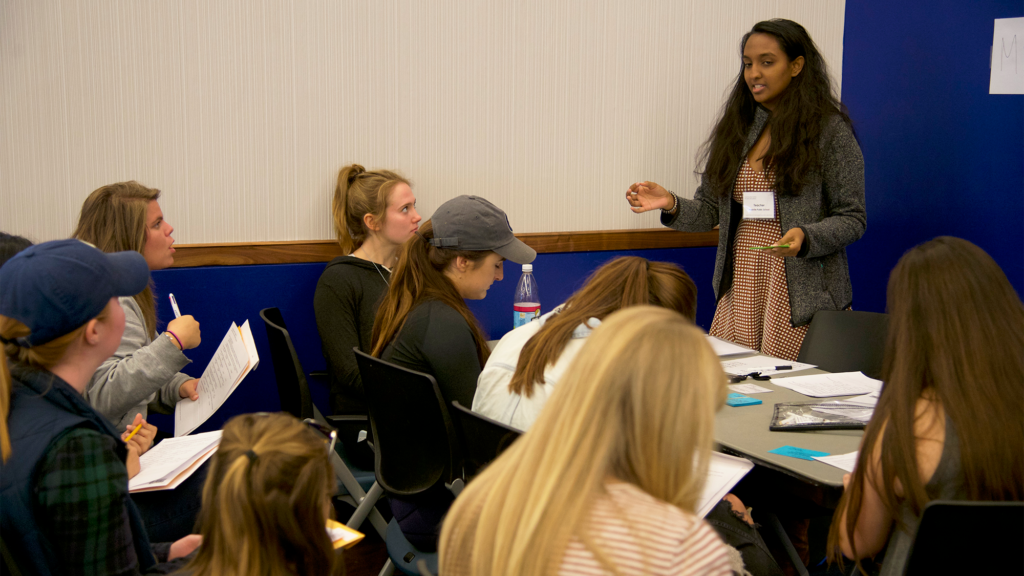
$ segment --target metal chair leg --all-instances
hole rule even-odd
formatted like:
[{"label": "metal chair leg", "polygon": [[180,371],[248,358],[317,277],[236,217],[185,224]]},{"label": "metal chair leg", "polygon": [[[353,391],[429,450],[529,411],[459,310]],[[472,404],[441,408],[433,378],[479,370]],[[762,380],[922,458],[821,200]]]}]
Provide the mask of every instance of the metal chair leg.
[{"label": "metal chair leg", "polygon": [[395,571],[395,566],[389,558],[384,566],[380,572],[378,576],[392,576]]}]

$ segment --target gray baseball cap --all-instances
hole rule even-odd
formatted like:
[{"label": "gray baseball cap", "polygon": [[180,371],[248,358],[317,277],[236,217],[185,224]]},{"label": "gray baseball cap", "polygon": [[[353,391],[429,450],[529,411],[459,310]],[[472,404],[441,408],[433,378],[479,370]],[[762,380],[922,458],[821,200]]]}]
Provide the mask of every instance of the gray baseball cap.
[{"label": "gray baseball cap", "polygon": [[529,264],[536,258],[536,251],[515,237],[506,215],[501,209],[482,197],[467,195],[462,195],[441,204],[431,217],[434,238],[429,241],[433,246],[446,249],[480,251],[491,250],[508,260],[520,264]]}]

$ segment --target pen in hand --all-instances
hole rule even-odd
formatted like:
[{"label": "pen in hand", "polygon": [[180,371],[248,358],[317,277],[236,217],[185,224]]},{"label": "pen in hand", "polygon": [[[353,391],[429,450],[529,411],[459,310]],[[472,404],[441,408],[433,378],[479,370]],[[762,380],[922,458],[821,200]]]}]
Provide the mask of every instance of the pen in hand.
[{"label": "pen in hand", "polygon": [[176,318],[180,318],[181,314],[173,293],[169,293],[169,299],[174,313]]}]

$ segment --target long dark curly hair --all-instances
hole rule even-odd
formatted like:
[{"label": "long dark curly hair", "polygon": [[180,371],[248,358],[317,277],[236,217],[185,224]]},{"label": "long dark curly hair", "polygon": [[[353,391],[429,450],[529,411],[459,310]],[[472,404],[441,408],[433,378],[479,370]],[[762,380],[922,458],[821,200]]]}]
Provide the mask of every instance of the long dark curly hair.
[{"label": "long dark curly hair", "polygon": [[[816,45],[802,26],[790,20],[776,19],[756,23],[740,42],[740,57],[751,34],[767,34],[775,38],[790,62],[801,56],[805,59],[803,68],[780,96],[774,110],[770,112],[771,139],[764,160],[775,172],[775,189],[779,194],[796,195],[820,168],[819,138],[826,121],[833,115],[839,115],[847,125],[851,125],[850,119],[833,89],[827,66]],[[727,198],[731,193],[737,167],[737,157],[744,146],[758,106],[746,83],[741,60],[740,71],[720,117],[711,135],[701,148],[698,161],[714,193]]]}]

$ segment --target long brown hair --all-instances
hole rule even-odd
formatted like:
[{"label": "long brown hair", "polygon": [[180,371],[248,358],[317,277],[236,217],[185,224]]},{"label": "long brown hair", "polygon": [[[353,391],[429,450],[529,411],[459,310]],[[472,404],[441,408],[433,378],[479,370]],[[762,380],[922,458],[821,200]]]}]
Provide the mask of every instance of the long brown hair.
[{"label": "long brown hair", "polygon": [[[797,195],[815,172],[820,171],[820,135],[826,120],[838,115],[846,125],[852,124],[833,87],[826,62],[806,30],[799,24],[789,20],[775,19],[757,23],[742,38],[739,49],[741,57],[749,36],[756,33],[770,35],[776,40],[790,62],[801,56],[805,59],[803,68],[782,94],[770,117],[771,141],[765,155],[765,165],[774,168],[776,192],[785,195]],[[719,119],[709,138],[701,148],[698,161],[714,193],[723,197],[731,195],[738,165],[738,156],[744,147],[758,107],[744,77],[741,61],[739,73]]]},{"label": "long brown hair", "polygon": [[489,347],[475,317],[445,272],[449,265],[458,257],[466,258],[476,266],[491,252],[444,249],[432,246],[428,241],[434,237],[432,222],[428,220],[421,226],[420,231],[403,245],[398,261],[390,278],[389,288],[376,313],[371,340],[371,355],[379,357],[388,344],[397,337],[411,311],[420,304],[429,300],[437,300],[453,308],[465,319],[473,334],[481,367],[485,364],[489,353]]},{"label": "long brown hair", "polygon": [[[604,484],[615,480],[632,484],[655,498],[694,515],[705,481],[713,440],[715,414],[725,401],[727,382],[717,356],[691,321],[668,309],[649,306],[635,306],[614,313],[593,332],[533,426],[467,486],[454,503],[442,527],[439,549],[440,573],[458,576],[464,574],[555,574],[571,538],[576,537],[610,572],[615,570],[606,553],[606,536],[589,528],[587,519],[595,498],[606,492]],[[634,524],[627,510],[620,517],[627,530]],[[678,359],[688,367],[684,371],[664,358]]]},{"label": "long brown hair", "polygon": [[363,244],[369,233],[363,219],[366,214],[371,214],[378,224],[384,224],[389,195],[400,182],[409,185],[409,181],[395,172],[388,170],[366,171],[364,167],[358,164],[352,164],[342,168],[339,173],[332,203],[332,212],[337,240],[344,254],[349,254]]},{"label": "long brown hair", "polygon": [[535,383],[543,381],[545,367],[556,363],[577,326],[591,318],[602,320],[614,311],[631,306],[649,304],[674,310],[693,322],[696,314],[697,287],[690,277],[675,264],[649,261],[642,257],[624,256],[612,260],[595,271],[587,280],[585,285],[567,300],[561,312],[548,319],[545,324],[523,347],[515,372],[509,386],[509,392],[531,397]]},{"label": "long brown hair", "polygon": [[325,443],[291,414],[271,414],[247,414],[234,417],[226,424],[203,491],[203,504],[199,519],[203,541],[198,553],[186,568],[193,576],[304,575],[343,575],[344,566],[332,546],[325,527],[334,483]]},{"label": "long brown hair", "polygon": [[[952,237],[939,237],[907,251],[891,273],[888,285],[889,326],[882,375],[885,383],[873,417],[867,427],[855,471],[834,516],[829,538],[832,558],[841,559],[838,551],[840,520],[845,509],[847,516],[846,527],[851,543],[869,475],[883,479],[877,489],[887,510],[897,518],[896,509],[905,500],[918,515],[929,499],[920,476],[914,430],[916,403],[924,395],[936,402],[952,422],[958,438],[968,500],[1024,501],[1024,305],[1000,268],[986,252],[966,240]],[[872,459],[879,441],[881,445],[880,471]],[[895,494],[896,481],[904,488],[902,497]]]},{"label": "long brown hair", "polygon": [[[88,242],[103,252],[109,253],[131,250],[144,253],[147,236],[147,213],[149,202],[159,200],[160,190],[146,187],[135,181],[127,181],[104,186],[92,192],[83,203],[78,224],[72,237]],[[142,312],[147,332],[152,338],[156,333],[156,308],[151,284],[134,297]]]},{"label": "long brown hair", "polygon": [[[0,337],[7,341],[3,346],[4,355],[0,360],[0,457],[4,462],[10,456],[11,446],[7,422],[9,416],[12,387],[12,381],[9,364],[17,363],[47,370],[58,364],[64,356],[68,348],[82,333],[87,323],[68,333],[43,344],[26,347],[19,345],[15,339],[31,335],[31,331],[23,322],[0,314]],[[110,314],[110,304],[95,318],[103,322]]]}]

